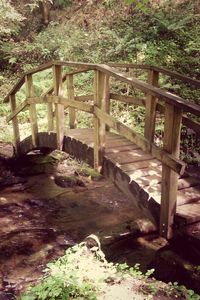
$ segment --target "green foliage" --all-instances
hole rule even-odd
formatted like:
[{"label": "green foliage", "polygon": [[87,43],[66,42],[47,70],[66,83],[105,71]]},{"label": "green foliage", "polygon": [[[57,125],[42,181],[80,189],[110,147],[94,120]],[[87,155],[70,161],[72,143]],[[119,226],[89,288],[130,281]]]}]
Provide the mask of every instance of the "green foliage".
[{"label": "green foliage", "polygon": [[188,300],[200,300],[200,296],[193,291],[194,290],[188,289],[184,286],[182,285],[180,285],[176,282],[174,282],[174,283],[170,285],[177,291],[180,297],[183,297]]},{"label": "green foliage", "polygon": [[[42,300],[49,299],[47,300],[64,299],[75,299],[96,300],[94,282],[88,280],[87,278],[81,277],[81,273],[77,265],[80,260],[80,256],[85,254],[86,248],[84,244],[81,244],[72,248],[71,248],[66,251],[66,255],[60,258],[57,261],[47,264],[46,275],[42,281],[34,287],[30,288],[27,292],[20,297],[20,300]],[[87,262],[90,263],[89,257]]]},{"label": "green foliage", "polygon": [[17,34],[19,31],[21,24],[24,19],[22,15],[16,11],[16,9],[11,5],[10,1],[2,0],[0,2],[0,37],[4,37],[4,38],[9,36],[12,34]]},{"label": "green foliage", "polygon": [[62,8],[63,7],[64,8],[72,5],[73,3],[73,1],[71,0],[55,0],[54,2],[54,6],[55,5],[58,7]]}]

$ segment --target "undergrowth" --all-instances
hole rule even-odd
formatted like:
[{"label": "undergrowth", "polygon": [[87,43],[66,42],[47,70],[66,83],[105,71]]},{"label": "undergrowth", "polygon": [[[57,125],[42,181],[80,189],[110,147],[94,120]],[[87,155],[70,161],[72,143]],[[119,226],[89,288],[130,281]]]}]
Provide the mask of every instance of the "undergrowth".
[{"label": "undergrowth", "polygon": [[139,269],[139,265],[137,264],[133,267],[129,267],[126,263],[113,265],[115,264],[107,262],[102,251],[97,247],[93,247],[90,251],[84,242],[80,244],[68,249],[65,255],[47,265],[44,276],[38,280],[38,284],[29,288],[17,300],[55,300],[68,299],[87,300],[106,299],[106,293],[110,286],[121,285],[122,289],[121,288],[122,295],[117,296],[123,296],[124,283],[128,282],[132,291],[132,297],[136,297],[140,294],[140,299],[156,299],[155,296],[164,295],[168,297],[168,299],[181,299],[200,300],[199,296],[191,290],[187,290],[184,286],[180,286],[176,283],[164,284],[151,278],[154,270],[148,270],[144,275]]}]

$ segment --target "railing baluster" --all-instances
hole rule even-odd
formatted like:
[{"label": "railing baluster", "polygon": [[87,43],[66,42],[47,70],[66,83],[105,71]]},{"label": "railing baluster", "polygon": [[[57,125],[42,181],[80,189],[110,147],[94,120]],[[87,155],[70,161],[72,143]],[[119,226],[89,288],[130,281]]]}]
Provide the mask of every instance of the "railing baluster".
[{"label": "railing baluster", "polygon": [[[162,166],[162,172],[161,195],[161,201],[160,224],[160,235],[168,239],[172,237],[172,227],[174,219],[174,215],[176,211],[177,192],[178,186],[178,174],[169,167],[164,164]],[[164,135],[163,148],[170,154],[171,154],[177,158],[179,158],[180,148],[180,137],[182,114],[182,110],[176,107],[171,104],[165,103],[165,120]]]},{"label": "railing baluster", "polygon": [[[101,171],[103,159],[103,157],[105,149],[105,133],[106,127],[104,122],[98,118],[99,117],[94,116],[94,165],[94,169]],[[104,111],[106,111],[107,107],[107,103],[109,87],[109,76],[99,71],[95,71],[94,93],[94,105]]]},{"label": "railing baluster", "polygon": [[[55,104],[55,110],[56,124],[57,142],[57,148],[60,150],[62,150],[64,134],[64,105],[60,104],[56,103],[58,104]],[[62,66],[58,65],[54,65],[53,68],[53,72],[54,90],[54,95],[57,96],[62,96],[63,94],[62,75]]]},{"label": "railing baluster", "polygon": [[[16,115],[15,117],[13,117],[12,121],[13,129],[14,139],[14,143],[16,154],[19,154],[20,152],[20,147],[19,149],[20,143],[20,137],[19,128],[18,119]],[[16,99],[15,94],[11,94],[9,97],[11,109],[11,113],[13,113],[15,111],[16,107]]]},{"label": "railing baluster", "polygon": [[[144,134],[145,138],[152,142],[154,141],[155,126],[156,110],[157,98],[151,95],[148,95],[146,101],[145,119],[145,123]],[[158,86],[159,74],[158,72],[153,70],[149,70],[148,77],[148,83],[152,85],[157,87]]]},{"label": "railing baluster", "polygon": [[53,114],[54,116],[53,109],[53,103],[47,103],[47,116],[48,128],[48,132],[50,132],[54,130],[54,119]]},{"label": "railing baluster", "polygon": [[[34,147],[37,147],[38,143],[38,129],[37,120],[36,105],[35,103],[31,103],[30,105],[29,103],[29,111],[31,127],[32,137],[32,143]],[[29,74],[25,76],[26,88],[26,96],[27,98],[32,97],[34,97],[34,91],[32,74]]]},{"label": "railing baluster", "polygon": [[[67,75],[67,87],[68,99],[71,100],[75,100],[74,97],[74,90],[73,75]],[[70,107],[69,108],[69,128],[71,129],[75,128],[76,114],[76,112],[74,108]]]}]

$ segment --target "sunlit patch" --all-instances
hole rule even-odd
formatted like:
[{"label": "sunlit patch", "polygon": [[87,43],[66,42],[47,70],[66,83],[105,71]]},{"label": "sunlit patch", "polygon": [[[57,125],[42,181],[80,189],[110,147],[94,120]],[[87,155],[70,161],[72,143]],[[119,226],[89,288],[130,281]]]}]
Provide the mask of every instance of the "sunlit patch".
[{"label": "sunlit patch", "polygon": [[4,204],[8,202],[6,198],[4,197],[0,197],[0,204]]}]

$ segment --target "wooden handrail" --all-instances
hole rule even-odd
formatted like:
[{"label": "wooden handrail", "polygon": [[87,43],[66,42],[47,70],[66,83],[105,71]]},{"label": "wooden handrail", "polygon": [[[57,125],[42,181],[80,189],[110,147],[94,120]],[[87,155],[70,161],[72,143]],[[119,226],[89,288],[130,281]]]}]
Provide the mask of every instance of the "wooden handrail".
[{"label": "wooden handrail", "polygon": [[[146,103],[146,99],[144,98],[136,98],[132,96],[122,95],[111,93],[110,94],[110,99],[121,101],[121,102],[131,104],[145,107]],[[199,136],[200,134],[200,123],[189,118],[185,115],[183,115],[182,120],[182,124],[196,132]],[[164,113],[165,107],[163,103],[162,102],[158,102],[156,106],[156,110],[160,112],[160,113]]]},{"label": "wooden handrail", "polygon": [[166,68],[154,66],[150,66],[151,69],[159,72],[163,74],[167,75],[171,77],[179,80],[190,85],[192,85],[198,88],[200,88],[200,80],[199,80],[192,78],[188,77],[190,76],[186,76],[177,72],[166,69]]},{"label": "wooden handrail", "polygon": [[97,107],[95,107],[94,110],[94,114],[104,122],[110,127],[117,131],[119,134],[125,137],[137,145],[142,149],[145,151],[149,151],[152,155],[163,163],[164,163],[168,166],[178,174],[182,176],[185,170],[186,164],[180,160],[179,160],[157,146],[150,142],[142,136],[137,133],[119,121],[118,122],[115,118],[104,112]]},{"label": "wooden handrail", "polygon": [[[189,112],[195,115],[200,116],[200,107],[197,105],[186,101],[180,97],[162,90],[162,89],[154,87],[147,83],[141,81],[135,78],[130,78],[123,74],[104,64],[93,64],[79,63],[60,61],[54,61],[54,62],[43,65],[30,71],[24,74],[33,74],[38,72],[49,68],[53,65],[67,66],[76,67],[90,67],[94,70],[96,69],[105,73],[115,78],[116,79],[129,84],[139,89],[145,93],[156,97],[174,105],[182,109],[186,112]],[[7,95],[4,100],[6,102],[11,94],[14,94],[21,87],[24,82],[24,78],[21,78],[11,91]]]},{"label": "wooden handrail", "polygon": [[192,85],[198,88],[200,88],[200,80],[195,79],[185,75],[178,73],[179,72],[169,70],[163,67],[159,67],[152,65],[131,64],[129,63],[108,63],[107,65],[112,67],[127,68],[135,69],[148,70],[153,70],[158,72],[162,74],[164,74],[176,79],[181,80],[181,81],[190,85]]},{"label": "wooden handrail", "polygon": [[129,84],[139,89],[145,93],[156,97],[161,100],[163,100],[174,105],[174,106],[178,107],[182,109],[186,112],[189,112],[195,115],[200,116],[200,106],[196,104],[190,103],[186,101],[182,98],[173,94],[166,92],[159,88],[157,88],[147,83],[141,81],[135,78],[130,78],[125,75],[122,73],[118,72],[110,67],[106,65],[97,65],[97,69],[109,75],[122,82],[128,83]]}]

